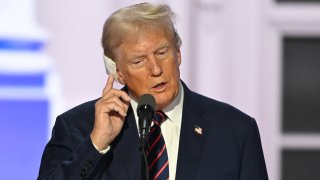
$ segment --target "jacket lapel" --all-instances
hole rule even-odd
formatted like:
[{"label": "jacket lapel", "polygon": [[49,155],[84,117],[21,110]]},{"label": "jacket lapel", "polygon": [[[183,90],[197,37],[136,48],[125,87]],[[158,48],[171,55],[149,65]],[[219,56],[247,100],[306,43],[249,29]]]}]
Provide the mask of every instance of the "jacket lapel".
[{"label": "jacket lapel", "polygon": [[124,164],[125,170],[128,174],[128,179],[139,179],[140,173],[141,155],[139,149],[139,137],[136,123],[133,111],[131,106],[130,106],[127,113],[128,114],[125,120],[124,125],[122,132],[122,133],[119,134],[118,142],[116,142],[116,149],[118,149],[119,153],[119,155],[122,159],[122,163]]},{"label": "jacket lapel", "polygon": [[197,101],[192,92],[184,84],[184,99],[182,121],[180,135],[179,149],[176,174],[176,179],[195,179],[201,157],[203,146],[207,132],[209,123],[205,119],[201,118],[204,113],[200,105]]}]

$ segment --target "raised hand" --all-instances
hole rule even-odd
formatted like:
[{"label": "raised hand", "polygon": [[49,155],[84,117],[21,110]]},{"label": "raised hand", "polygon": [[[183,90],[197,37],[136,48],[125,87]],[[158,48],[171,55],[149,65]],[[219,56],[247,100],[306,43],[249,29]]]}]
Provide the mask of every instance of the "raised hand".
[{"label": "raised hand", "polygon": [[130,97],[126,92],[113,88],[114,78],[111,74],[109,76],[101,98],[96,102],[95,107],[95,118],[93,131],[91,133],[91,138],[92,142],[96,145],[99,151],[107,148],[110,144],[120,132],[122,128],[130,102]]}]

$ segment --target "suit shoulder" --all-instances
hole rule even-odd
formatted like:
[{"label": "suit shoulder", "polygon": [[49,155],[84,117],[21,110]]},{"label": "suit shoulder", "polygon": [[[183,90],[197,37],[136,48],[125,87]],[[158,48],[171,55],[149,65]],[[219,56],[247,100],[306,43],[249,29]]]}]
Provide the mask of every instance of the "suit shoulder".
[{"label": "suit shoulder", "polygon": [[195,93],[193,96],[193,109],[196,108],[200,115],[202,119],[206,121],[210,127],[214,127],[215,130],[210,132],[218,131],[225,136],[236,137],[239,141],[244,142],[249,132],[254,129],[257,129],[257,124],[254,118],[251,117],[245,113],[231,105],[226,103],[209,98],[199,94]]},{"label": "suit shoulder", "polygon": [[72,108],[69,110],[61,114],[62,117],[75,116],[79,116],[79,115],[83,116],[82,115],[94,112],[95,104],[98,99],[94,99],[96,100],[92,100],[84,103]]},{"label": "suit shoulder", "polygon": [[[83,121],[91,122],[95,121],[94,120],[95,104],[98,99],[94,100],[92,100],[79,105],[65,112],[58,116],[57,121],[64,121],[64,123],[71,124],[76,124],[83,123]],[[79,122],[80,121],[82,122]]]},{"label": "suit shoulder", "polygon": [[197,93],[193,92],[194,98],[194,100],[198,102],[198,103],[201,107],[206,115],[212,117],[218,117],[216,118],[222,120],[228,123],[232,123],[238,125],[242,125],[249,126],[256,121],[251,117],[237,108],[227,103],[223,102],[213,99],[210,98]]}]

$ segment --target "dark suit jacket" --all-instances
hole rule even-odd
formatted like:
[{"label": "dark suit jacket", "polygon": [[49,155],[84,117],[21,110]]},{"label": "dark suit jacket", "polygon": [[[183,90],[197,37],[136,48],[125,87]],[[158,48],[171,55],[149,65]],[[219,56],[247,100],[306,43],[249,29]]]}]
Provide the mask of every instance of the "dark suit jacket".
[{"label": "dark suit jacket", "polygon": [[[184,84],[184,100],[181,130],[176,175],[176,180],[190,180],[197,179],[206,180],[264,180],[268,179],[258,128],[254,119],[243,113],[231,106],[208,98],[191,91]],[[77,179],[98,179],[125,180],[129,179],[140,180],[140,170],[141,156],[139,150],[139,141],[138,132],[132,108],[129,108],[123,128],[121,132],[111,145],[111,149],[106,155],[101,155],[94,147],[90,138],[90,134],[93,128],[94,120],[94,105],[96,100],[83,104],[70,110],[62,115],[58,116],[52,133],[52,137],[45,149],[43,155],[38,179],[53,179],[62,180],[66,179],[70,180]],[[197,126],[202,128],[202,134],[197,133],[194,128]]]}]

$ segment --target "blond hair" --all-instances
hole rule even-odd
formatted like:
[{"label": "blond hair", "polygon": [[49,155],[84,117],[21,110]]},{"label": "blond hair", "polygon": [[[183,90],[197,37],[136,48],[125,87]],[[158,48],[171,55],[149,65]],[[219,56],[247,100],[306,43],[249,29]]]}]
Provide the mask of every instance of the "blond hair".
[{"label": "blond hair", "polygon": [[174,26],[175,14],[171,10],[169,6],[161,4],[141,3],[142,4],[137,4],[120,9],[115,12],[106,20],[103,28],[102,39],[102,44],[104,51],[104,55],[112,59],[116,58],[115,57],[115,51],[123,42],[126,34],[134,32],[138,32],[141,28],[152,27],[160,27],[171,36],[174,43],[177,49],[181,47],[182,41]]}]

